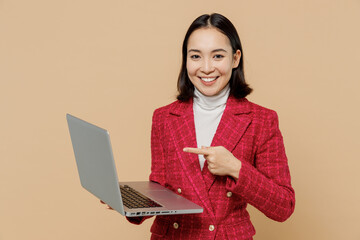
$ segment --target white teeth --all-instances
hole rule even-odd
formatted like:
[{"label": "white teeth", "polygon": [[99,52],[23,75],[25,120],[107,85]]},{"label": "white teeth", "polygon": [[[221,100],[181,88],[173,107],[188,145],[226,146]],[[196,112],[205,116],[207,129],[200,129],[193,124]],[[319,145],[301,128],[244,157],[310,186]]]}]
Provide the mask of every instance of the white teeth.
[{"label": "white teeth", "polygon": [[213,81],[218,77],[213,77],[215,78],[202,78],[200,79],[206,82],[210,82]]}]

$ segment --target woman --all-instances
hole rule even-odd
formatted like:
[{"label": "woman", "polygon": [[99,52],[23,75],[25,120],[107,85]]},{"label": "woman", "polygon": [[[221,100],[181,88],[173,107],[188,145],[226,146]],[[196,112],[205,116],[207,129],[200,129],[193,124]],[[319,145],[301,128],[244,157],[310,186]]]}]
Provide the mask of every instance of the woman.
[{"label": "woman", "polygon": [[[199,205],[204,208],[204,212],[200,214],[157,216],[151,228],[152,239],[251,239],[255,232],[246,209],[247,204],[251,204],[270,218],[279,221],[284,221],[293,213],[295,201],[294,191],[291,186],[290,177],[282,136],[279,130],[277,114],[273,111],[250,102],[245,98],[251,91],[244,78],[242,49],[239,37],[232,23],[221,14],[201,15],[192,23],[185,36],[182,49],[183,60],[178,82],[179,95],[176,102],[158,109],[154,112],[151,138],[152,164],[150,180],[155,181]],[[131,223],[139,224],[147,218],[127,218]]]}]

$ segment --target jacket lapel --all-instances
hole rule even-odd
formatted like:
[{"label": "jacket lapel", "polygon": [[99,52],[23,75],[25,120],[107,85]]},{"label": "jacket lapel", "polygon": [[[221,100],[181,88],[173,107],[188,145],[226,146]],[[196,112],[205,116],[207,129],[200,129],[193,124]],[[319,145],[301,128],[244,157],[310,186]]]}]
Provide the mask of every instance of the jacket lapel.
[{"label": "jacket lapel", "polygon": [[[222,117],[215,134],[212,142],[211,146],[222,146],[231,152],[233,151],[248,127],[252,120],[251,114],[251,110],[249,102],[244,98],[239,100],[234,98],[235,97],[230,96],[227,102],[227,104]],[[206,161],[203,170],[203,178],[205,182],[208,191],[209,191],[216,178],[208,169]]]},{"label": "jacket lapel", "polygon": [[[179,160],[183,168],[197,195],[212,218],[215,219],[214,211],[209,198],[208,192],[217,177],[209,172],[206,161],[202,172],[199,163],[199,159],[197,155],[183,152],[183,148],[188,147],[197,147],[193,109],[193,102],[192,100],[188,102],[175,102],[170,111],[169,124]],[[251,115],[251,108],[249,102],[244,98],[239,100],[230,96],[228,100],[221,120],[214,136],[211,146],[222,146],[232,152],[245,132],[252,120]]]},{"label": "jacket lapel", "polygon": [[177,154],[180,162],[185,172],[188,179],[191,183],[193,188],[206,209],[209,213],[212,218],[215,219],[215,215],[210,202],[207,190],[202,174],[199,163],[199,157],[195,154],[187,153],[183,152],[183,148],[188,147],[192,147],[196,148],[197,146],[194,121],[193,108],[192,100],[188,102],[176,102],[170,110],[169,125],[176,149]]}]

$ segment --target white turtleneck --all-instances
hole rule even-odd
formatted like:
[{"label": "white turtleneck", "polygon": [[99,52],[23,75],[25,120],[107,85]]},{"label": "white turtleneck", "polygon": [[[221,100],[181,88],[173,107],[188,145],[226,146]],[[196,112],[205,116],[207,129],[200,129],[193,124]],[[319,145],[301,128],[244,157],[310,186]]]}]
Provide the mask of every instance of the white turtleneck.
[{"label": "white turtleneck", "polygon": [[[226,106],[226,104],[230,91],[229,83],[220,93],[214,96],[205,96],[199,91],[195,88],[194,95],[195,95],[193,103],[194,118],[196,135],[197,145],[199,149],[203,146],[210,146]],[[199,154],[199,160],[201,169],[202,171],[205,161],[204,156]]]}]

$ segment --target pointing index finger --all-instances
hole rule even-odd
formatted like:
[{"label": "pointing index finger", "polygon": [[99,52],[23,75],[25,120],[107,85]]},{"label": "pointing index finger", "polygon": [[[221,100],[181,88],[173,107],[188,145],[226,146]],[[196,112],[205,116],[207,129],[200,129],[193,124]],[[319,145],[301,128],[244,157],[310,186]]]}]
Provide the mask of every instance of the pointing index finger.
[{"label": "pointing index finger", "polygon": [[205,148],[193,148],[187,147],[182,150],[185,152],[201,155],[206,155],[208,154],[208,150]]}]

